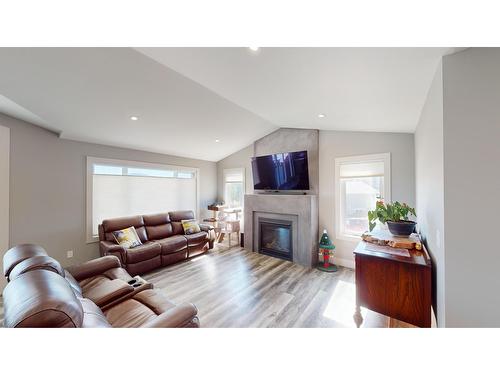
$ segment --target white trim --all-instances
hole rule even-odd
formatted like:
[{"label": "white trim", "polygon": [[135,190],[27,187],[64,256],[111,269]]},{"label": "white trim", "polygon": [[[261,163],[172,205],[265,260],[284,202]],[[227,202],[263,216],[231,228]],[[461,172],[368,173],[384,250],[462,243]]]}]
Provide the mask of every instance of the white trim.
[{"label": "white trim", "polygon": [[359,237],[351,236],[341,232],[340,217],[341,194],[340,193],[340,167],[342,164],[361,163],[379,161],[384,161],[384,201],[389,202],[391,201],[391,187],[392,183],[391,176],[391,153],[381,153],[379,154],[373,154],[335,158],[335,187],[334,185],[335,203],[334,212],[335,218],[335,227],[336,239],[344,240],[353,242],[355,241],[359,241]]},{"label": "white trim", "polygon": [[191,172],[195,174],[196,184],[196,219],[200,219],[200,178],[199,168],[176,165],[171,165],[136,161],[102,158],[87,156],[86,159],[86,220],[86,243],[98,242],[98,237],[93,235],[92,230],[92,182],[93,170],[92,168],[94,164],[103,164],[113,166],[158,169],[171,170],[171,169]]},{"label": "white trim", "polygon": [[337,258],[334,257],[333,262],[334,263],[340,266],[346,267],[351,269],[355,269],[355,262],[353,259]]}]

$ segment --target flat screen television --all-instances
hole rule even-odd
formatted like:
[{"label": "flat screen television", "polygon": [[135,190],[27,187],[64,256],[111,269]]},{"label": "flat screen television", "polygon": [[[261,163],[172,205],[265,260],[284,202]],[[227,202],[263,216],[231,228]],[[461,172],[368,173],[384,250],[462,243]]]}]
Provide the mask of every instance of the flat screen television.
[{"label": "flat screen television", "polygon": [[309,185],[308,162],[307,151],[299,151],[297,152],[288,152],[256,157],[252,157],[252,169],[254,185],[254,190],[309,190]]}]

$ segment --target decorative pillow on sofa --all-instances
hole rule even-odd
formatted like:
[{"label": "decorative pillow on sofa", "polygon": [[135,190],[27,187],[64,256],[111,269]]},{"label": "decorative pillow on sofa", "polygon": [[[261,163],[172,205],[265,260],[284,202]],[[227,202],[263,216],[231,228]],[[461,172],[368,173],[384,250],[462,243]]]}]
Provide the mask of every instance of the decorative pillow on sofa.
[{"label": "decorative pillow on sofa", "polygon": [[201,230],[199,225],[195,219],[191,219],[189,220],[181,220],[181,223],[183,227],[184,231],[184,233],[188,235],[200,232]]},{"label": "decorative pillow on sofa", "polygon": [[113,231],[113,235],[117,243],[121,246],[126,249],[133,248],[142,245],[142,243],[140,240],[134,227],[133,226],[128,228],[120,230]]}]

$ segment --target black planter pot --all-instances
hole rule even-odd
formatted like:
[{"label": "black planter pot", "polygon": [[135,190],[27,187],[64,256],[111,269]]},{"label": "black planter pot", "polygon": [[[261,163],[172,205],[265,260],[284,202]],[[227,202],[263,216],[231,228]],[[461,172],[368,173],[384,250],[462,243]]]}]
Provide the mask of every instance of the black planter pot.
[{"label": "black planter pot", "polygon": [[411,221],[402,221],[396,222],[388,221],[387,224],[388,228],[391,233],[392,234],[396,236],[407,237],[413,233],[415,229],[416,223],[417,222]]}]

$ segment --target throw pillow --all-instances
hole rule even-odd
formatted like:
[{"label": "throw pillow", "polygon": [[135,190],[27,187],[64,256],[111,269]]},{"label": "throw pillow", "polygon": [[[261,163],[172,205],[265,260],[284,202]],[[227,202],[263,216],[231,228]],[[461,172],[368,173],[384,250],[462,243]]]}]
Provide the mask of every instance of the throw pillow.
[{"label": "throw pillow", "polygon": [[140,240],[134,227],[133,226],[128,228],[120,230],[113,231],[113,235],[117,243],[121,246],[126,249],[133,248],[142,245],[142,243]]},{"label": "throw pillow", "polygon": [[197,233],[201,231],[199,225],[195,219],[190,219],[192,220],[181,220],[182,225],[184,230],[184,233],[188,235],[191,234]]}]

